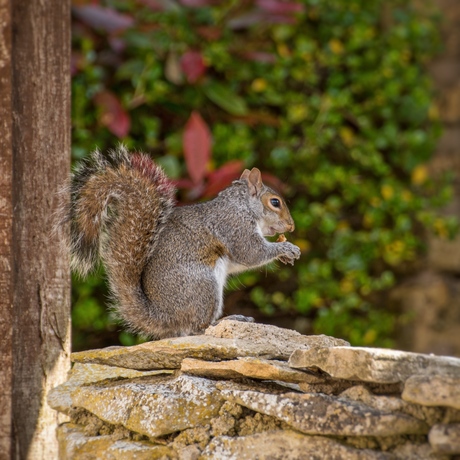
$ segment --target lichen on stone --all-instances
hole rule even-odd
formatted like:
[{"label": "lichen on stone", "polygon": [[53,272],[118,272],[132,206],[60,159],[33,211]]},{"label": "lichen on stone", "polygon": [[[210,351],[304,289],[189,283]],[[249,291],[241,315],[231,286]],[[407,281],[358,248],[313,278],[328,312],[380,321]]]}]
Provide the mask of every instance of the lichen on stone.
[{"label": "lichen on stone", "polygon": [[460,453],[458,442],[460,427],[459,391],[460,359],[408,353],[401,351],[351,347],[339,339],[322,336],[303,336],[296,332],[259,324],[223,321],[218,326],[208,329],[206,335],[163,340],[132,347],[121,347],[78,353],[72,357],[76,363],[68,381],[51,392],[49,402],[53,408],[70,416],[72,422],[61,425],[58,431],[61,460],[154,460],[261,459],[300,460],[306,458],[352,460],[447,460]]}]

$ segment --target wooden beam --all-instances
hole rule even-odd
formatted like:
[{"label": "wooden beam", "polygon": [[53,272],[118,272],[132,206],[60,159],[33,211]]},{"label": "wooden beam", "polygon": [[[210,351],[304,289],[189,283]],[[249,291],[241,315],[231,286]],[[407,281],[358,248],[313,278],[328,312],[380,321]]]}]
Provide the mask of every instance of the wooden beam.
[{"label": "wooden beam", "polygon": [[0,386],[0,459],[58,459],[55,431],[59,416],[47,406],[46,399],[49,389],[64,381],[69,367],[70,339],[70,279],[68,258],[60,249],[61,235],[52,233],[53,215],[57,205],[57,192],[70,170],[70,0],[47,0],[38,2],[27,0],[0,0],[0,270]]},{"label": "wooden beam", "polygon": [[12,451],[12,393],[13,371],[12,329],[13,315],[13,292],[14,280],[12,247],[13,243],[12,227],[13,219],[12,187],[13,175],[12,128],[12,84],[11,80],[12,64],[12,50],[11,29],[12,21],[10,0],[0,0],[0,142],[0,370],[0,458],[11,459]]}]

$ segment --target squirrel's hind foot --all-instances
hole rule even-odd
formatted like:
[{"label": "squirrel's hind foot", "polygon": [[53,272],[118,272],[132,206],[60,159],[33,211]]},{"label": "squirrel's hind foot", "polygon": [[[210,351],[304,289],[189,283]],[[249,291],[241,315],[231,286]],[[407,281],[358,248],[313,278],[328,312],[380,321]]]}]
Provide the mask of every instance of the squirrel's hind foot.
[{"label": "squirrel's hind foot", "polygon": [[215,326],[219,323],[224,320],[230,320],[244,322],[255,322],[255,320],[253,317],[249,317],[242,315],[237,314],[235,315],[231,315],[223,317],[211,323],[211,326]]}]

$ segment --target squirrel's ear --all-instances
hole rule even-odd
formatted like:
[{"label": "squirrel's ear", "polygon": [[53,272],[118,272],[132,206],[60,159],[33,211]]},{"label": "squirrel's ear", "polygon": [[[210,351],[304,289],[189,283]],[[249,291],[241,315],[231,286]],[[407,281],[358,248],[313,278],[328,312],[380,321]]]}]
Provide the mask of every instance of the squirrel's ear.
[{"label": "squirrel's ear", "polygon": [[256,168],[253,168],[249,173],[247,177],[249,190],[252,196],[256,196],[260,192],[263,187],[262,179],[260,170]]},{"label": "squirrel's ear", "polygon": [[244,179],[244,180],[248,181],[248,178],[250,174],[250,171],[247,169],[245,169],[240,177],[240,179]]}]

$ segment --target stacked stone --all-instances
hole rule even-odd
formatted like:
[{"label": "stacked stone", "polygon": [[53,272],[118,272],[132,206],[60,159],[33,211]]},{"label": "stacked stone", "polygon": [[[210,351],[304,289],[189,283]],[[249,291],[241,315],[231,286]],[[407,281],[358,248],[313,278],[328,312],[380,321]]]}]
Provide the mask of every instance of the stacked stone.
[{"label": "stacked stone", "polygon": [[344,459],[449,459],[460,453],[460,359],[382,349],[351,347],[342,340],[324,336],[305,336],[293,331],[266,325],[228,321],[223,321],[201,336],[174,338],[128,347],[115,347],[72,354],[74,365],[68,381],[51,392],[48,404],[71,418],[58,429],[61,459],[124,459]]},{"label": "stacked stone", "polygon": [[[400,328],[397,346],[422,353],[430,352],[460,356],[460,294],[460,232],[454,239],[440,238],[432,235],[428,238],[427,257],[412,266],[416,271],[394,290],[391,297],[392,308],[396,308],[407,317],[412,319]],[[453,175],[453,199],[442,211],[443,215],[460,217],[460,2],[453,0],[435,0],[431,2],[417,0],[415,3],[420,10],[431,15],[434,6],[440,13],[440,26],[442,45],[441,53],[428,65],[428,72],[433,82],[436,98],[430,109],[430,117],[439,118],[443,131],[438,143],[435,154],[428,164],[428,176],[438,177],[446,172]]]}]

